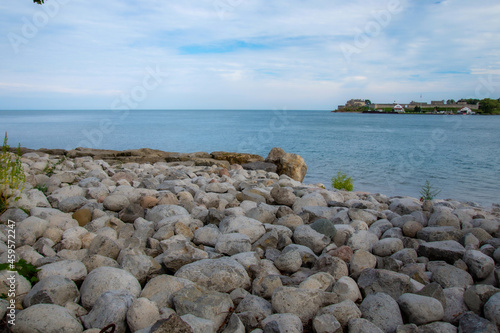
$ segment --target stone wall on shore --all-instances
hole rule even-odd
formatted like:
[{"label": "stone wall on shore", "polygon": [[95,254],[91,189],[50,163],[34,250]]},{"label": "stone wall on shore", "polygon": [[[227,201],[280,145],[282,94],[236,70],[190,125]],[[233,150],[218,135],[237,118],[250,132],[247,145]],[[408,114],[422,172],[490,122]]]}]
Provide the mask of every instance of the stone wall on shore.
[{"label": "stone wall on shore", "polygon": [[[112,163],[154,163],[158,162],[177,163],[185,165],[204,166],[209,166],[216,165],[222,167],[227,168],[232,164],[238,164],[249,170],[262,169],[266,170],[270,168],[279,175],[283,174],[287,175],[296,180],[303,181],[307,171],[307,167],[303,158],[295,154],[287,153],[280,148],[273,148],[265,161],[263,157],[255,154],[217,151],[211,153],[203,152],[187,153],[167,152],[155,149],[146,148],[126,150],[122,151],[79,147],[69,151],[62,149],[43,149],[35,150],[27,148],[21,148],[21,153],[38,152],[55,156],[63,156],[71,158],[91,156],[94,159],[101,160]],[[14,148],[11,148],[12,153],[18,150]],[[274,164],[276,168],[269,165]]]},{"label": "stone wall on shore", "polygon": [[[205,153],[168,155],[177,160],[168,162],[165,152],[141,149],[121,152],[76,150],[53,155],[28,151],[20,158],[28,180],[19,200],[0,216],[0,263],[8,263],[10,226],[15,225],[15,257],[37,266],[39,282],[32,284],[20,274],[15,277],[14,309],[9,309],[11,300],[0,299],[0,320],[5,323],[13,314],[16,325],[8,327],[11,332],[72,332],[98,333],[106,327],[113,327],[117,333],[205,332],[212,333],[315,332],[319,333],[410,332],[497,332],[500,327],[500,209],[449,200],[420,201],[415,198],[327,190],[318,185],[308,185],[276,171],[285,163],[301,159],[274,148],[267,159],[230,153]],[[0,270],[0,294],[9,294],[11,273]],[[155,162],[139,160],[138,156],[161,159]],[[198,159],[209,159],[211,163],[191,162]]]}]

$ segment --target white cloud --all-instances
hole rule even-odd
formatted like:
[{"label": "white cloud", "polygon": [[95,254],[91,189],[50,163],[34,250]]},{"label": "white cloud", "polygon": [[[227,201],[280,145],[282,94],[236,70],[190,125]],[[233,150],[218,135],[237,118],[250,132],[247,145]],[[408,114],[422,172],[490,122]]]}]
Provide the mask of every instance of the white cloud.
[{"label": "white cloud", "polygon": [[[54,96],[54,107],[59,106],[58,99],[61,95],[82,95],[78,108],[108,106],[114,93],[127,91],[143,78],[146,66],[158,66],[168,73],[168,78],[146,102],[149,107],[158,107],[221,108],[272,108],[287,101],[288,107],[330,109],[350,98],[391,99],[405,98],[409,100],[423,92],[442,95],[441,99],[468,97],[473,94],[479,75],[499,75],[500,36],[499,5],[496,0],[484,0],[480,4],[462,0],[427,2],[359,0],[348,2],[343,1],[319,0],[313,3],[296,0],[256,1],[232,0],[189,0],[181,2],[155,0],[129,1],[110,0],[105,2],[72,0],[65,5],[25,43],[19,45],[19,53],[15,53],[7,38],[0,39],[0,76],[4,84],[0,86],[0,93],[4,96],[15,90],[16,98],[8,107],[36,108],[37,91],[47,97]],[[25,1],[9,1],[0,4],[0,37],[13,33],[23,37],[23,22],[29,21],[44,8]],[[356,51],[348,62],[340,47],[342,43],[356,47]],[[401,9],[390,12],[399,2]]]}]

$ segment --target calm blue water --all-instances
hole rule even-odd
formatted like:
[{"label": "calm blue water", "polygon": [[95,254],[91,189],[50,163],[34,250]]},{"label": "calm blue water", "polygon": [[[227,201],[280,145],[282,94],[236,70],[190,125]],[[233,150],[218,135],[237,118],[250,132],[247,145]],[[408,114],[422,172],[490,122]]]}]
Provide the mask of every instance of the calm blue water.
[{"label": "calm blue water", "polygon": [[474,116],[447,116],[336,114],[324,111],[228,111],[201,110],[191,111],[154,111],[136,110],[128,111],[0,111],[0,133],[8,132],[11,147],[20,142],[22,146],[33,148],[60,148],[71,149],[79,146],[121,150],[146,147],[177,152],[216,151],[220,150],[255,153],[265,157],[273,147],[282,147],[285,151],[300,154],[309,166],[305,183],[324,183],[328,188],[332,177],[341,169],[354,179],[355,190],[392,195],[405,195],[420,197],[419,191],[427,179],[442,191],[438,197],[477,202],[487,206],[500,202],[500,117]]}]

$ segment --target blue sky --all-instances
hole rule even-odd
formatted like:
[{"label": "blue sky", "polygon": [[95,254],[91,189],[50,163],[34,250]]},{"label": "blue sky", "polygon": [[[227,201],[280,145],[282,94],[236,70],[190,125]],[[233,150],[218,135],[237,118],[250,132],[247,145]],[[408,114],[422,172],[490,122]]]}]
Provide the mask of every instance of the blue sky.
[{"label": "blue sky", "polygon": [[157,109],[301,109],[330,110],[352,98],[370,99],[374,102],[408,102],[446,99],[500,97],[500,2],[496,0],[447,0],[443,1],[375,0],[338,1],[334,0],[195,0],[172,1],[160,0],[105,0],[47,0],[44,6],[35,5],[31,0],[1,0],[0,9],[0,109],[107,109],[118,108]]}]

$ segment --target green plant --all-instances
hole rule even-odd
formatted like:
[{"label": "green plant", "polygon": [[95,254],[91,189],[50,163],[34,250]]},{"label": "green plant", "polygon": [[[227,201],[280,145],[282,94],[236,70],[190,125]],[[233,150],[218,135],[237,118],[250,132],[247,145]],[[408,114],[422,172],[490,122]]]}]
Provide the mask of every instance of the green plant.
[{"label": "green plant", "polygon": [[54,171],[55,165],[54,165],[49,162],[48,162],[44,169],[43,170],[44,173],[49,177],[53,175],[54,173]]},{"label": "green plant", "polygon": [[426,180],[425,184],[422,188],[420,192],[421,196],[422,195],[421,199],[422,201],[429,200],[433,200],[441,191],[442,190],[434,189],[433,187],[429,181],[430,180]]},{"label": "green plant", "polygon": [[33,285],[37,283],[39,281],[37,277],[37,274],[39,270],[35,266],[30,263],[26,262],[24,259],[20,259],[19,261],[12,264],[8,263],[0,264],[0,271],[4,270],[15,271],[17,272],[24,277]]},{"label": "green plant", "polygon": [[43,184],[38,184],[40,185],[36,185],[34,188],[44,193],[45,194],[48,190],[47,185]]},{"label": "green plant", "polygon": [[21,163],[20,157],[21,157],[20,146],[18,146],[18,150],[16,154],[11,154],[9,151],[9,147],[7,143],[7,132],[5,136],[0,157],[0,214],[6,210],[12,202],[20,199],[20,192],[24,189],[25,175]]},{"label": "green plant", "polygon": [[347,177],[347,175],[341,171],[338,171],[337,176],[332,178],[332,187],[336,189],[341,190],[352,191],[353,189],[353,185],[351,177]]},{"label": "green plant", "polygon": [[66,160],[66,156],[62,156],[56,163],[52,163],[49,161],[43,170],[43,171],[48,177],[52,176],[55,172],[56,167],[61,164]]}]

